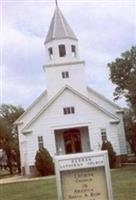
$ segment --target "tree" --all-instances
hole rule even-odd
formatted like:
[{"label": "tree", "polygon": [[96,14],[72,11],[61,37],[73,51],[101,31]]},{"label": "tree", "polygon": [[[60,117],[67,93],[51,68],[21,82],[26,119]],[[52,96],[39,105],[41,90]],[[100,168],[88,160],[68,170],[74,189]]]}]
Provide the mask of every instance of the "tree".
[{"label": "tree", "polygon": [[12,105],[8,105],[4,104],[0,106],[0,148],[2,148],[6,153],[8,162],[8,166],[10,170],[10,174],[12,174],[13,173],[12,168],[12,162],[13,160],[16,161],[18,169],[18,172],[20,172],[20,158],[19,151],[18,138],[18,134],[17,127],[13,124],[16,119],[24,112],[24,110],[23,108],[18,106],[18,107]]},{"label": "tree", "polygon": [[12,146],[12,141],[13,143],[12,138],[10,132],[10,128],[6,121],[7,120],[4,120],[1,116],[0,119],[0,148],[4,150],[6,152],[7,158],[7,164],[9,168],[10,172],[10,174],[14,173],[12,171],[12,152],[11,154],[12,150],[11,152]]},{"label": "tree", "polygon": [[125,109],[124,116],[124,120],[125,130],[127,141],[129,142],[132,152],[134,152],[136,156],[136,123],[134,119],[134,115],[132,110],[130,109]]},{"label": "tree", "polygon": [[122,53],[120,58],[118,58],[113,62],[108,64],[108,65],[110,69],[110,78],[112,82],[112,83],[116,84],[115,93],[114,91],[115,100],[121,98],[119,97],[124,96],[132,108],[135,116],[136,118],[136,47],[133,46],[130,50],[123,53]]},{"label": "tree", "polygon": [[101,150],[107,150],[108,152],[108,156],[109,160],[110,168],[112,168],[116,167],[116,153],[115,153],[112,145],[109,141],[105,140],[104,140],[102,144]]},{"label": "tree", "polygon": [[38,171],[39,172],[41,176],[46,176],[54,174],[54,166],[52,158],[47,150],[48,149],[43,148],[41,149],[38,151],[37,151],[35,159],[35,166]]}]

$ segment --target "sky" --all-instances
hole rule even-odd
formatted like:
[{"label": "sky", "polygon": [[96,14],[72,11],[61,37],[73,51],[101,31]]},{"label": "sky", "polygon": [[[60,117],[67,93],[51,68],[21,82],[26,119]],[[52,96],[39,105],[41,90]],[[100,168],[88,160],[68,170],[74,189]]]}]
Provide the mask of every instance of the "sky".
[{"label": "sky", "polygon": [[[34,1],[26,0],[3,0],[1,3],[1,50],[1,75],[0,73],[1,82],[0,86],[1,92],[1,103],[17,105],[23,106],[25,108],[29,106],[46,88],[45,75],[42,67],[46,62],[44,42],[55,8],[55,0],[32,0]],[[109,79],[109,70],[106,64],[113,61],[124,52],[136,44],[136,1],[126,0],[121,1],[117,0],[109,0],[105,1],[101,0],[58,0],[59,7],[79,40],[80,55],[81,59],[86,61],[86,77],[88,84],[94,89],[112,100],[113,100],[113,94],[115,86],[111,82]],[[115,103],[117,103],[123,107],[126,105],[123,99]]]}]

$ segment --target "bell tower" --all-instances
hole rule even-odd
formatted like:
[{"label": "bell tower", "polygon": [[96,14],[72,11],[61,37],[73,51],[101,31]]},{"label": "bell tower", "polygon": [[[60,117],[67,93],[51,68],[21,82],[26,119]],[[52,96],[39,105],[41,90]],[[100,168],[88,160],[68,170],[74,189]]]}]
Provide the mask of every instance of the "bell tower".
[{"label": "bell tower", "polygon": [[79,92],[86,93],[86,87],[84,71],[84,62],[80,60],[78,44],[78,40],[59,8],[57,2],[54,14],[44,43],[45,47],[46,55],[46,65],[43,67],[45,71],[48,96],[51,97],[55,95],[58,91],[66,85],[68,85],[79,91]]}]

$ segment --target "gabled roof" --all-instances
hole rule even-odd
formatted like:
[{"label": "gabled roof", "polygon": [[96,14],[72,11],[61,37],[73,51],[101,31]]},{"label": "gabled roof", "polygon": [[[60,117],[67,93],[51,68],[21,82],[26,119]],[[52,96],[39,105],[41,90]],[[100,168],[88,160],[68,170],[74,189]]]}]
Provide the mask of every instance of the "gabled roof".
[{"label": "gabled roof", "polygon": [[97,97],[102,99],[111,105],[116,109],[119,111],[120,109],[122,112],[122,108],[118,105],[107,98],[103,95],[99,93],[93,89],[89,86],[87,86],[88,91],[91,92],[97,96]]},{"label": "gabled roof", "polygon": [[43,91],[41,95],[29,106],[26,110],[14,123],[15,124],[20,124],[23,117],[36,105],[42,98],[43,97],[46,95],[47,95],[47,90],[46,90],[44,91]]},{"label": "gabled roof", "polygon": [[53,40],[58,39],[62,39],[69,38],[74,40],[78,40],[77,39],[74,33],[64,17],[62,13],[58,7],[57,5],[56,8],[50,25],[49,30],[46,37],[45,44]]},{"label": "gabled roof", "polygon": [[44,106],[43,107],[37,115],[27,124],[26,125],[23,129],[22,132],[28,132],[31,130],[28,130],[32,123],[35,122],[38,117],[50,106],[51,106],[52,103],[56,101],[55,100],[66,90],[69,90],[70,91],[74,94],[81,98],[82,99],[86,102],[92,105],[96,108],[100,110],[115,121],[115,122],[119,122],[119,119],[114,115],[106,110],[100,106],[98,105],[94,102],[88,98],[72,88],[72,87],[66,85],[66,86],[61,89],[48,103]]}]

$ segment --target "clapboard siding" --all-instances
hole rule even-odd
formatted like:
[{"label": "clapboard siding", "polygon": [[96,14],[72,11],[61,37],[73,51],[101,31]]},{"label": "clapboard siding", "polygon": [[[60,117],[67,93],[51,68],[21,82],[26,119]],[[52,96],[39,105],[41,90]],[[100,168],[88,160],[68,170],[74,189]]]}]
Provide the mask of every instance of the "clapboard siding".
[{"label": "clapboard siding", "polygon": [[96,92],[91,89],[88,89],[88,97],[99,105],[101,106],[115,115],[120,119],[120,122],[118,126],[118,134],[120,149],[120,153],[122,154],[126,154],[127,152],[126,141],[124,127],[123,118],[123,114],[121,113],[117,113],[117,109],[118,110],[122,109],[120,108],[113,103],[108,100],[107,101],[105,97],[101,97],[101,95]]},{"label": "clapboard siding", "polygon": [[[120,146],[118,140],[118,125],[112,125],[108,122],[112,119],[111,118],[105,114],[105,113],[94,107],[89,104],[77,96],[70,92],[71,91],[66,90],[49,108],[45,111],[30,125],[29,129],[33,132],[27,135],[26,135],[28,158],[29,162],[28,163],[29,165],[33,165],[35,161],[35,156],[36,152],[38,149],[38,144],[37,137],[39,136],[43,136],[44,138],[44,144],[45,146],[49,151],[52,156],[56,153],[55,139],[53,131],[54,127],[64,127],[71,126],[76,124],[80,124],[82,125],[88,123],[89,128],[90,146],[92,150],[99,150],[102,142],[101,137],[100,129],[102,128],[106,128],[107,132],[107,137],[111,142],[117,154],[120,155]],[[74,106],[75,108],[75,114],[68,115],[64,115],[63,112],[63,107],[67,107],[68,106]]]}]

